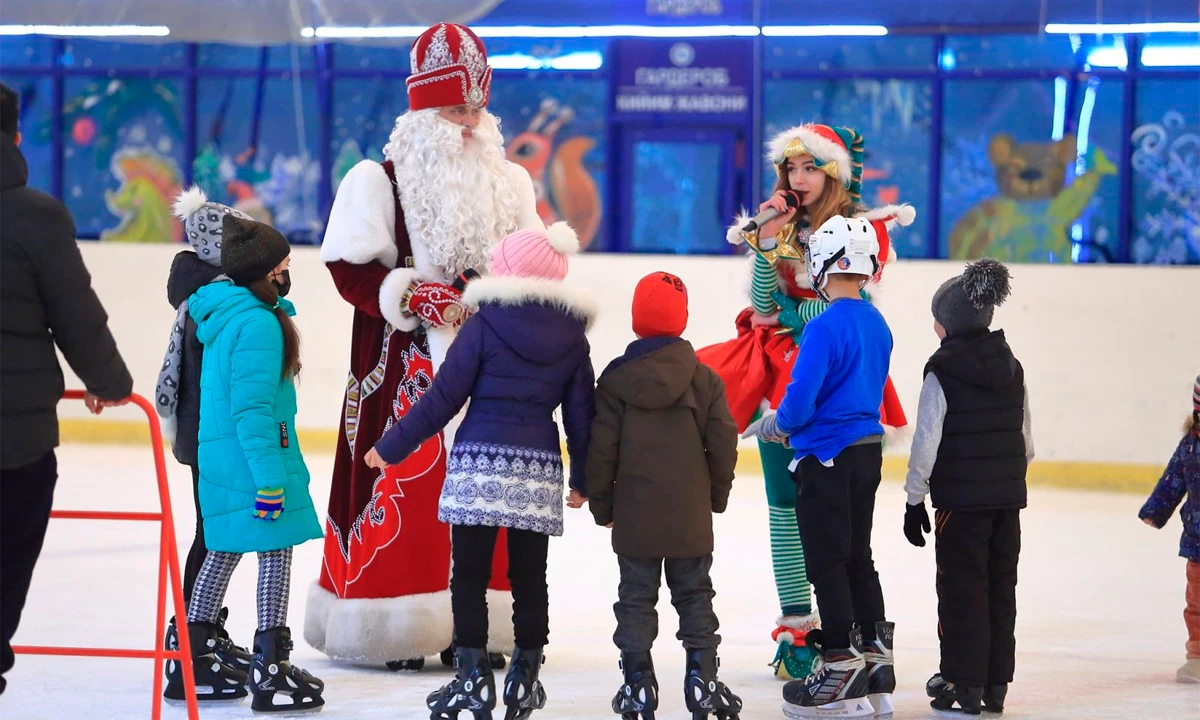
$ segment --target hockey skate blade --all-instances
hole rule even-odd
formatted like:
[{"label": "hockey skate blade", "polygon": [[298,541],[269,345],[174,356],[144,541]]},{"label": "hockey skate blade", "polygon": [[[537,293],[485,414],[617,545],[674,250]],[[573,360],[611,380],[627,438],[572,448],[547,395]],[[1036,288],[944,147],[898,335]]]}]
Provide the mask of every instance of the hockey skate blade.
[{"label": "hockey skate blade", "polygon": [[[249,697],[249,693],[233,697],[216,695],[209,686],[196,686],[196,699],[199,704],[204,704],[215,705],[219,704],[226,705],[236,705],[245,702]],[[187,703],[186,698],[172,698],[164,696],[164,701],[171,706],[184,707]]]},{"label": "hockey skate blade", "polygon": [[784,702],[783,707],[784,715],[791,720],[819,720],[834,719],[838,720],[856,718],[873,718],[876,711],[867,697],[859,698],[842,700],[816,707],[803,707]]},{"label": "hockey skate blade", "polygon": [[894,711],[890,692],[883,694],[870,694],[868,698],[873,707],[875,720],[893,720]]}]

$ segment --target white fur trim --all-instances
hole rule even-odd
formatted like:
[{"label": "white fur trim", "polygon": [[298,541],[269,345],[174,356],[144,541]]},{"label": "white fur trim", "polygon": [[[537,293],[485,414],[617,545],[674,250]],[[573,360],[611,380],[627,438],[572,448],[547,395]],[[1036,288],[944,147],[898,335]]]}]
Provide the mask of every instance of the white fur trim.
[{"label": "white fur trim", "polygon": [[420,277],[415,270],[407,268],[398,268],[391,271],[384,279],[380,286],[379,295],[379,303],[382,316],[396,328],[406,332],[410,332],[416,329],[421,323],[421,318],[414,316],[406,317],[401,311],[401,303],[404,295],[412,284],[420,281]]},{"label": "white fur trim", "polygon": [[792,645],[796,645],[796,637],[792,632],[784,631],[786,632],[781,632],[775,637],[776,642]]},{"label": "white fur trim", "polygon": [[486,594],[488,609],[488,650],[510,654],[515,644],[515,633],[512,620],[513,610],[513,600],[510,592],[489,589]]},{"label": "white fur trim", "polygon": [[560,309],[584,321],[589,331],[598,311],[598,306],[588,294],[562,282],[530,278],[502,276],[480,278],[468,284],[463,297],[465,303],[474,307],[487,303],[509,306],[531,303],[541,303]]},{"label": "white fur trim", "polygon": [[817,629],[820,625],[819,618],[816,614],[810,614],[801,616],[782,616],[777,618],[777,625],[781,627],[786,627],[794,630],[806,632],[813,629]]},{"label": "white fur trim", "polygon": [[868,210],[855,216],[867,220],[883,220],[886,228],[890,230],[898,226],[907,226],[912,224],[916,216],[916,211],[914,207],[908,204],[888,205]]},{"label": "white fur trim", "polygon": [[845,185],[849,184],[853,177],[851,160],[848,150],[839,144],[817,134],[811,130],[811,123],[790,128],[776,135],[770,142],[768,160],[773,166],[783,161],[783,152],[792,139],[799,137],[807,148],[818,158],[824,162],[835,160],[838,164],[839,180]]},{"label": "white fur trim", "polygon": [[[320,253],[321,262],[347,261],[356,265],[377,261],[390,268],[397,267],[397,251],[395,237],[395,197],[393,187],[382,165],[374,161],[364,160],[355,165],[346,175],[339,186],[330,215]],[[418,244],[414,238],[413,246]]]},{"label": "white fur trim", "polygon": [[913,434],[913,430],[910,424],[900,427],[896,427],[884,425],[884,430],[885,440],[891,450],[896,446],[907,446],[911,441]]},{"label": "white fur trim", "polygon": [[544,229],[545,226],[537,211],[537,200],[532,178],[524,168],[516,163],[508,162],[506,166],[517,195],[518,206],[517,229]]},{"label": "white fur trim", "polygon": [[177,417],[173,414],[165,416],[159,416],[161,434],[164,440],[174,446],[177,435]]},{"label": "white fur trim", "polygon": [[752,218],[747,211],[743,210],[735,217],[733,224],[728,227],[726,237],[728,243],[736,246],[744,243],[745,239],[742,237],[741,230]]},{"label": "white fur trim", "polygon": [[181,220],[185,220],[209,201],[204,191],[199,186],[193,185],[193,186],[181,192],[174,201],[173,208],[174,215]]},{"label": "white fur trim", "polygon": [[336,660],[370,664],[380,664],[395,660],[433,656],[450,646],[453,636],[453,622],[449,591],[392,598],[364,599],[342,599],[313,582],[309,589],[303,635],[308,644]]},{"label": "white fur trim", "polygon": [[578,253],[580,245],[577,234],[566,221],[560,221],[552,224],[546,231],[548,242],[553,249],[564,255],[573,255]]}]

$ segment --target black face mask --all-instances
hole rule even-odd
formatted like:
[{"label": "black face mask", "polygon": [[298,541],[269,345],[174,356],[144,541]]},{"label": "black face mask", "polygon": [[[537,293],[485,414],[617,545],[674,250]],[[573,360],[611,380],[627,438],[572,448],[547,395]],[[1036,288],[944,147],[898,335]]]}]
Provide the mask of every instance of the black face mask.
[{"label": "black face mask", "polygon": [[283,297],[287,295],[290,290],[291,286],[290,270],[285,270],[281,272],[282,281],[276,280],[272,280],[273,284],[277,287],[280,296]]}]

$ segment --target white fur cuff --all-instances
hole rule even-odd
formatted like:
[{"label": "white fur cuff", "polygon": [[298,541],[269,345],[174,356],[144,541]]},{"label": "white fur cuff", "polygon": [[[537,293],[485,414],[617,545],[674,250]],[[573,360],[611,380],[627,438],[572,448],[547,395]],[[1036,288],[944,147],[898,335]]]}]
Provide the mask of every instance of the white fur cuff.
[{"label": "white fur cuff", "polygon": [[401,309],[403,300],[406,293],[412,285],[421,281],[415,269],[403,268],[397,268],[389,273],[380,285],[379,296],[379,303],[382,316],[398,330],[409,332],[416,330],[422,320],[416,316],[406,316]]},{"label": "white fur cuff", "polygon": [[733,224],[728,227],[726,237],[728,243],[734,245],[742,245],[746,240],[742,237],[741,230],[751,219],[747,212],[743,210],[735,218]]}]

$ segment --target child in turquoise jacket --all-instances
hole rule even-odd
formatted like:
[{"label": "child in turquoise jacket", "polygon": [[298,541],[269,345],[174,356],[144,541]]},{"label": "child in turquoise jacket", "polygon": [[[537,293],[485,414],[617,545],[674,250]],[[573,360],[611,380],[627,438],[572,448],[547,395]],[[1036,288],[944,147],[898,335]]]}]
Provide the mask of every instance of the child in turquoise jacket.
[{"label": "child in turquoise jacket", "polygon": [[222,270],[230,281],[206,284],[189,299],[189,311],[197,324],[197,336],[205,347],[201,379],[201,402],[198,455],[200,470],[199,496],[208,553],[193,589],[187,616],[198,695],[204,700],[231,700],[247,696],[245,673],[221,662],[214,651],[230,640],[219,637],[219,614],[232,572],[244,553],[259,553],[258,624],[250,673],[254,712],[292,712],[322,707],[323,682],[288,662],[292,643],[286,622],[293,546],[323,536],[309,492],[309,475],[294,432],[296,401],[294,378],[299,369],[299,338],[290,317],[295,314],[293,305],[283,298],[290,286],[288,270],[290,247],[280,232],[265,224],[227,214],[222,221]]}]

